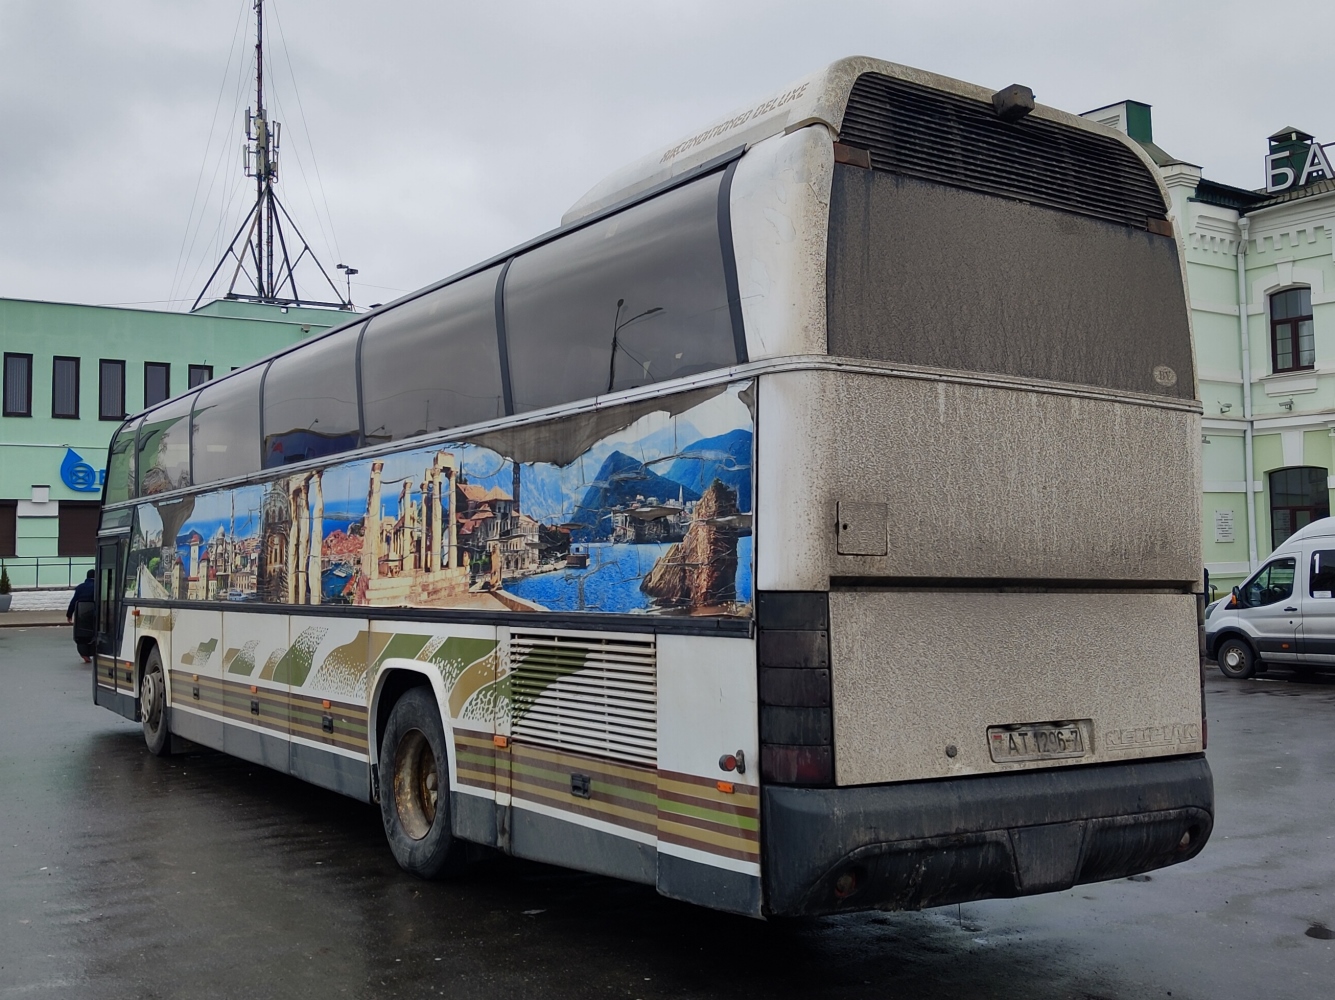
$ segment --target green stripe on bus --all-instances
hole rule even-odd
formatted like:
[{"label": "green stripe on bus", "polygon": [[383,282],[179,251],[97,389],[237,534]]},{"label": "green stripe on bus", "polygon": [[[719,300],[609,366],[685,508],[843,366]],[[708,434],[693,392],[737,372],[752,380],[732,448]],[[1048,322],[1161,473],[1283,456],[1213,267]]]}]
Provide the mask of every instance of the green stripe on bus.
[{"label": "green stripe on bus", "polygon": [[759,817],[744,816],[690,805],[659,798],[659,812],[670,815],[675,814],[689,816],[726,827],[732,827],[753,831],[759,828]]}]

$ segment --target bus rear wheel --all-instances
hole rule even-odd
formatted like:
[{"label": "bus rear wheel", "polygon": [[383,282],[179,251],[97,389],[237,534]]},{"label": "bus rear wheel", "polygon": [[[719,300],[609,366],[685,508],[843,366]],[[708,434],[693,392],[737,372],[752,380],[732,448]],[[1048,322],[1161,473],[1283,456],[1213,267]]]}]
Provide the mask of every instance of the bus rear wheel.
[{"label": "bus rear wheel", "polygon": [[385,833],[395,860],[406,872],[428,879],[457,874],[464,865],[466,845],[454,838],[451,831],[446,737],[430,687],[414,687],[403,694],[391,711],[380,746],[380,803]]},{"label": "bus rear wheel", "polygon": [[161,656],[157,647],[153,646],[147,654],[141,676],[139,693],[142,731],[149,751],[158,756],[167,756],[171,753],[169,728],[167,721],[165,680]]},{"label": "bus rear wheel", "polygon": [[1231,638],[1224,641],[1217,651],[1216,660],[1222,673],[1230,679],[1245,679],[1250,677],[1256,672],[1256,656],[1247,643],[1237,638]]}]

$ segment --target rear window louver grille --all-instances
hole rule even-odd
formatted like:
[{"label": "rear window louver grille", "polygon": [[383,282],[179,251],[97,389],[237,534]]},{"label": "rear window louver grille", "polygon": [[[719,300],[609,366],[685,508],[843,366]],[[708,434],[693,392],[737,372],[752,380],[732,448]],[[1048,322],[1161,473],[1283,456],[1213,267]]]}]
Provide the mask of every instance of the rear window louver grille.
[{"label": "rear window louver grille", "polygon": [[654,636],[602,636],[515,632],[510,636],[509,653],[512,708],[511,737],[518,742],[566,750],[633,763],[657,765],[656,641]]},{"label": "rear window louver grille", "polygon": [[1014,123],[1003,122],[990,104],[941,92],[877,74],[863,74],[852,87],[840,134],[841,143],[869,150],[873,168],[1040,205],[1146,229],[1148,219],[1165,219],[1165,205],[1152,175],[1135,154],[1118,141],[1031,116]]}]

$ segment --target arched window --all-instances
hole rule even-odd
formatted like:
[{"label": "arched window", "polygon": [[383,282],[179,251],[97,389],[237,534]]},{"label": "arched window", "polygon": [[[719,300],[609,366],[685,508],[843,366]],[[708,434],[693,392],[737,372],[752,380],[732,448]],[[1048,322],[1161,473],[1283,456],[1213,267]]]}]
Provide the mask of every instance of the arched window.
[{"label": "arched window", "polygon": [[1276,471],[1269,474],[1271,510],[1272,548],[1277,547],[1292,534],[1313,521],[1330,515],[1328,485],[1328,469],[1321,467],[1296,467]]},{"label": "arched window", "polygon": [[1315,361],[1313,323],[1310,288],[1288,289],[1270,296],[1270,310],[1273,372],[1278,373],[1313,368]]}]

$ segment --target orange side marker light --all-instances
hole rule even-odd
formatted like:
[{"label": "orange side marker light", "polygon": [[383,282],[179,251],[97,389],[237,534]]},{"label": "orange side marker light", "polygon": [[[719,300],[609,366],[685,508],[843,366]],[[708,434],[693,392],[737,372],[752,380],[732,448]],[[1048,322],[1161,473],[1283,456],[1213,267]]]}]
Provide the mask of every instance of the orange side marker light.
[{"label": "orange side marker light", "polygon": [[728,794],[735,794],[734,783],[720,780],[716,782],[717,789],[721,792]]},{"label": "orange side marker light", "polygon": [[330,700],[326,699],[322,701],[322,705],[324,709],[331,709],[332,705]]},{"label": "orange side marker light", "polygon": [[258,689],[256,685],[250,685],[250,693],[254,694],[257,693]]},{"label": "orange side marker light", "polygon": [[493,736],[493,744],[499,748],[504,748],[508,746],[508,739],[506,736],[497,734]]}]

